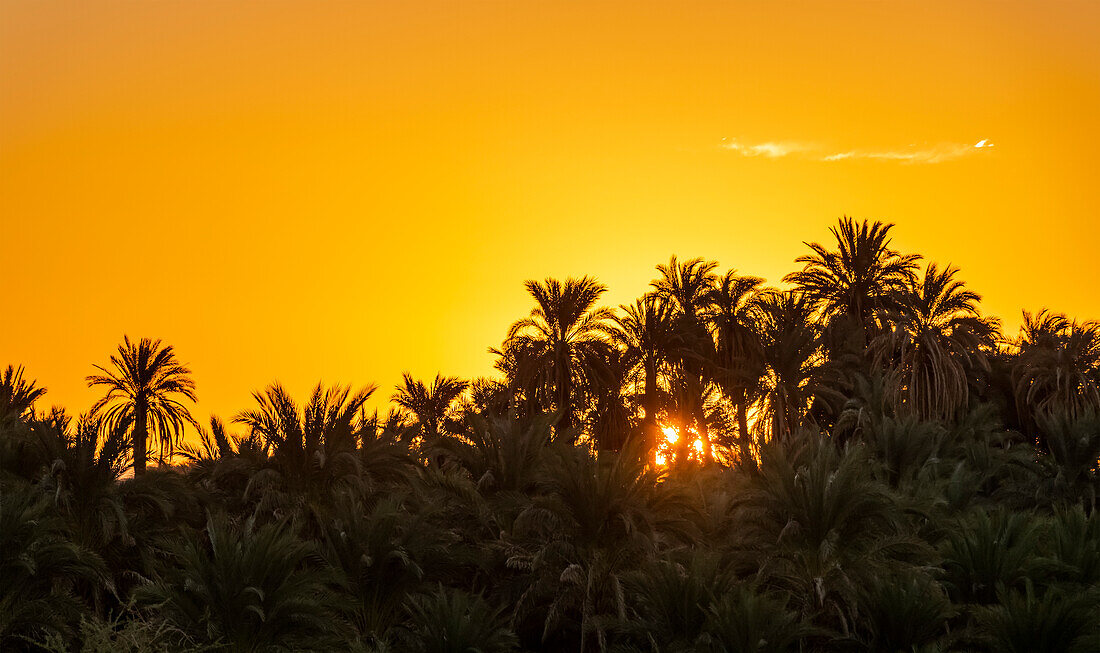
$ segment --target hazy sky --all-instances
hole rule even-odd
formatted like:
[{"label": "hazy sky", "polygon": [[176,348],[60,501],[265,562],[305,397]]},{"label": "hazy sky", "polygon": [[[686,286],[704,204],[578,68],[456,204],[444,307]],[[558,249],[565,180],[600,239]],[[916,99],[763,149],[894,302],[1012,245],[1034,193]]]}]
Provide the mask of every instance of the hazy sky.
[{"label": "hazy sky", "polygon": [[0,363],[20,363],[50,391],[45,401],[85,411],[95,397],[82,380],[127,334],[165,338],[194,370],[200,397],[198,419],[251,407],[250,392],[278,378],[301,396],[313,383],[379,383],[386,398],[402,372],[472,376],[490,371],[489,346],[499,344],[509,323],[530,309],[521,283],[528,278],[594,274],[609,286],[608,305],[637,297],[669,255],[704,256],[776,283],[841,214],[896,222],[895,245],[959,267],[988,310],[1015,327],[1021,308],[1051,307],[1084,318],[1099,317],[1100,2],[823,2],[381,2],[81,1],[1,0],[0,5],[0,256],[3,264]]}]

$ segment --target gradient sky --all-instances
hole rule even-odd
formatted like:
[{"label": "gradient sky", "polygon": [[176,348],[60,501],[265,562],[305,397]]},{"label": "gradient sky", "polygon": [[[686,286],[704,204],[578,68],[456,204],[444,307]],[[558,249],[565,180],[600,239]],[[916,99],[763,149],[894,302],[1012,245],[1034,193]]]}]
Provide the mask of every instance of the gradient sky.
[{"label": "gradient sky", "polygon": [[490,371],[489,346],[499,344],[510,322],[530,310],[523,279],[592,274],[610,286],[610,306],[638,297],[668,255],[704,256],[776,283],[841,214],[896,222],[895,245],[958,265],[989,311],[1016,327],[1020,309],[1046,306],[1084,318],[1100,317],[1097,258],[1100,241],[1100,36],[1100,3],[924,2],[828,3],[758,2],[251,2],[209,1],[57,2],[0,1],[0,253],[3,263],[0,363],[21,363],[49,392],[45,401],[85,411],[95,397],[82,380],[127,334],[164,338],[195,371],[201,420],[251,407],[250,392],[278,378],[300,396],[314,383],[378,383],[385,399],[402,372],[475,376]]}]

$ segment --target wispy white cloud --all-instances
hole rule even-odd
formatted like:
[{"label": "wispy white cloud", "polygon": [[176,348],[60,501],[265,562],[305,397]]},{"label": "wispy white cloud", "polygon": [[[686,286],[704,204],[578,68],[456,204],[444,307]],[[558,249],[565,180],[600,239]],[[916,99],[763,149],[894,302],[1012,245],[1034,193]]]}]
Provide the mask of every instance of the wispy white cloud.
[{"label": "wispy white cloud", "polygon": [[994,147],[994,144],[987,139],[983,139],[972,145],[964,144],[944,144],[929,148],[889,150],[878,151],[872,150],[852,150],[825,155],[820,160],[829,162],[856,159],[895,161],[906,163],[924,163],[931,164],[960,158],[974,153],[978,150]]},{"label": "wispy white cloud", "polygon": [[764,156],[770,158],[776,158],[808,151],[812,148],[804,144],[792,142],[765,142],[753,144],[746,144],[734,139],[723,138],[722,147],[739,153],[745,156]]},{"label": "wispy white cloud", "polygon": [[849,160],[867,160],[892,161],[909,164],[932,164],[961,158],[995,146],[989,139],[982,139],[973,144],[948,143],[929,147],[918,147],[911,145],[907,148],[883,150],[867,150],[855,149],[829,153],[829,150],[810,144],[787,141],[770,141],[758,143],[745,143],[736,139],[722,138],[721,147],[749,157],[762,156],[768,158],[776,158],[794,155],[825,162],[833,162]]}]

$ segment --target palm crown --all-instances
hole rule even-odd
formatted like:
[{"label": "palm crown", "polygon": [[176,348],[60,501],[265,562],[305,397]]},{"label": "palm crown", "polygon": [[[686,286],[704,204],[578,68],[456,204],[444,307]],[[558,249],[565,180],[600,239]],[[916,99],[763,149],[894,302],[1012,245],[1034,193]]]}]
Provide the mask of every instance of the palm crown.
[{"label": "palm crown", "polygon": [[858,224],[851,218],[843,217],[837,226],[829,229],[836,240],[837,250],[833,251],[818,243],[807,244],[814,253],[797,258],[796,262],[804,264],[804,269],[785,276],[784,281],[795,285],[818,306],[829,321],[846,318],[858,329],[865,330],[870,327],[877,312],[899,308],[899,302],[913,278],[919,256],[914,254],[902,254],[890,248],[891,240],[889,234],[894,225],[864,221]]},{"label": "palm crown", "polygon": [[606,290],[605,286],[588,277],[563,281],[549,278],[542,282],[526,281],[526,288],[536,303],[529,316],[514,323],[509,330],[502,354],[514,360],[513,385],[527,400],[548,404],[559,413],[558,427],[560,432],[568,432],[575,424],[574,388],[579,388],[606,371],[605,363],[607,343],[606,337],[613,314],[609,309],[595,306],[598,299]]},{"label": "palm crown", "polygon": [[110,356],[110,368],[96,365],[101,374],[87,376],[88,387],[103,386],[107,392],[93,407],[94,414],[102,411],[107,420],[115,424],[126,422],[132,424],[133,449],[135,474],[143,474],[146,468],[147,438],[150,430],[156,439],[161,461],[166,455],[170,459],[181,440],[184,426],[188,424],[198,426],[182,400],[196,401],[195,386],[188,368],[179,363],[171,346],[162,344],[161,340],[142,339],[134,342],[124,335],[124,341],[118,348],[118,354]]},{"label": "palm crown", "polygon": [[956,279],[957,269],[949,266],[940,271],[934,263],[929,263],[921,280],[913,283],[904,295],[901,310],[895,315],[893,328],[877,338],[871,345],[880,362],[894,371],[894,389],[898,400],[909,412],[926,419],[946,419],[965,406],[969,398],[968,383],[973,368],[987,366],[986,351],[992,348],[997,334],[997,321],[980,317],[977,305],[981,296],[965,287],[962,281]]}]

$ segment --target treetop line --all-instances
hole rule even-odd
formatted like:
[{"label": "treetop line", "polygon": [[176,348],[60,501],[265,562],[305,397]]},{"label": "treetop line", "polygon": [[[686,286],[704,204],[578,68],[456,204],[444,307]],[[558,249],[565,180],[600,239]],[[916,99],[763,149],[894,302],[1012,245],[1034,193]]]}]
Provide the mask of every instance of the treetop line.
[{"label": "treetop line", "polygon": [[[598,305],[605,288],[591,277],[526,282],[534,305],[495,349],[497,377],[466,380],[440,375],[427,382],[404,375],[387,414],[365,409],[375,387],[319,386],[302,402],[277,383],[253,394],[253,407],[202,429],[190,412],[197,386],[169,343],[129,337],[86,381],[104,394],[85,415],[35,410],[45,391],[13,365],[0,374],[0,651],[381,651],[820,652],[1092,652],[1100,649],[1100,325],[1045,310],[1025,314],[1020,334],[1009,339],[951,268],[891,249],[891,225],[840,219],[827,245],[812,244],[783,291],[704,259],[669,259],[645,295],[615,310]],[[198,443],[182,441],[186,424],[200,429]]]}]

